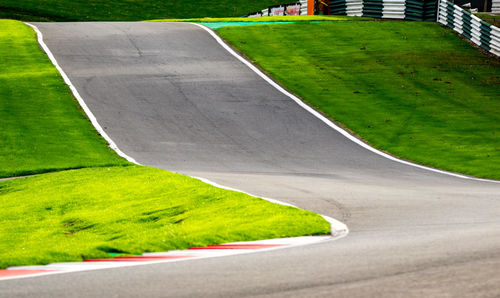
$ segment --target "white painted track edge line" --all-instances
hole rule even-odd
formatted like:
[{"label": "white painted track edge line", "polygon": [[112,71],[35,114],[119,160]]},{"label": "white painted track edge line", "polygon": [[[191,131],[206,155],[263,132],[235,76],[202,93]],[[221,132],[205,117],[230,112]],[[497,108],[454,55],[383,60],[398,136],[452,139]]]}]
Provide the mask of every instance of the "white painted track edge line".
[{"label": "white painted track edge line", "polygon": [[479,181],[483,182],[500,183],[500,181],[473,177],[457,173],[437,169],[400,159],[377,149],[369,145],[351,134],[317,111],[312,108],[299,98],[289,92],[265,74],[253,64],[237,53],[227,44],[211,29],[203,25],[195,23],[188,23],[200,27],[210,34],[219,44],[231,54],[248,67],[263,79],[279,91],[293,100],[300,106],[326,124],[350,140],[362,147],[374,153],[393,161],[407,165],[441,174],[452,176],[464,179]]},{"label": "white painted track edge line", "polygon": [[219,258],[258,253],[265,252],[295,247],[310,245],[328,241],[337,240],[346,236],[344,235],[335,236],[325,239],[323,238],[319,239],[315,242],[299,243],[281,246],[258,249],[241,251],[235,250],[233,254],[223,255],[212,255],[200,256],[185,258],[163,260],[143,262],[131,262],[117,266],[94,268],[81,268],[73,270],[58,270],[44,273],[44,272],[19,276],[16,276],[0,278],[0,282],[8,280],[39,277],[49,275],[64,274],[102,270],[107,270],[118,269],[128,267],[132,267],[143,266],[166,263],[181,262],[200,260],[202,259]]},{"label": "white painted track edge line", "polygon": [[108,143],[110,148],[114,150],[118,155],[124,158],[128,161],[135,164],[140,165],[135,159],[122,152],[114,142],[108,135],[101,126],[98,122],[96,118],[88,107],[83,99],[80,95],[76,88],[72,83],[69,78],[61,67],[48,47],[45,43],[43,39],[43,35],[39,29],[35,25],[25,22],[25,24],[31,27],[36,33],[38,42],[49,58],[61,75],[65,83],[68,85],[74,96],[95,128],[98,132]]}]

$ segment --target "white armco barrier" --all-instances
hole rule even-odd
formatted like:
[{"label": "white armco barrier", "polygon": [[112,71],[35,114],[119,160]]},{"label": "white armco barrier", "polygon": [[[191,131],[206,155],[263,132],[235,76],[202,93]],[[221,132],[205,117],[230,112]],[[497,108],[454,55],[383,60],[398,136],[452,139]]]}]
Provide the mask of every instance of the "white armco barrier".
[{"label": "white armco barrier", "polygon": [[436,21],[437,0],[330,0],[330,14],[379,18],[400,19],[422,21]]},{"label": "white armco barrier", "polygon": [[363,14],[363,1],[361,0],[347,0],[345,1],[346,9],[346,15],[349,16],[362,16]]},{"label": "white armco barrier", "polygon": [[482,20],[476,16],[454,4],[446,0],[441,0],[438,6],[438,12],[437,21],[442,24],[452,29],[482,48],[487,51],[497,56],[500,56],[500,29]]},{"label": "white armco barrier", "polygon": [[492,5],[491,12],[496,13],[500,13],[500,0],[492,0]]},{"label": "white armco barrier", "polygon": [[300,15],[307,15],[308,5],[308,1],[306,0],[301,0],[299,1],[300,3]]},{"label": "white armco barrier", "polygon": [[384,0],[383,5],[382,18],[399,19],[404,19],[405,17],[406,4],[406,0]]}]

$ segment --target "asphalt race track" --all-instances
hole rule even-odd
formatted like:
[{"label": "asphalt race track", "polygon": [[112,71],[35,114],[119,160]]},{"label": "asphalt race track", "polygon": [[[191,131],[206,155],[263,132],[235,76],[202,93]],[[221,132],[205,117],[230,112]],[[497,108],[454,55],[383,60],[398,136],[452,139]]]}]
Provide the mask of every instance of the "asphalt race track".
[{"label": "asphalt race track", "polygon": [[37,23],[47,44],[102,126],[121,150],[143,164],[207,178],[220,184],[291,203],[335,218],[349,225],[350,235],[338,240],[307,246],[247,255],[19,279],[0,282],[0,297],[230,297],[247,296],[270,297],[500,297],[500,184],[462,179],[401,164],[372,153],[339,134],[271,86],[225,50],[203,29],[191,24],[178,23]]}]

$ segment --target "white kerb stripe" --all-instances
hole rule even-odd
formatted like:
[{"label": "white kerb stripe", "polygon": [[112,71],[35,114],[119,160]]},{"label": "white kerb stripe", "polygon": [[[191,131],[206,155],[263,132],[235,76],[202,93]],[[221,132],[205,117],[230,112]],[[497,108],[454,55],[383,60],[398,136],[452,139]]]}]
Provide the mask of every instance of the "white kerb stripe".
[{"label": "white kerb stripe", "polygon": [[209,33],[222,47],[239,60],[246,65],[263,79],[278,90],[296,102],[300,106],[312,114],[326,124],[350,140],[370,151],[393,161],[426,170],[438,173],[465,179],[485,182],[500,183],[500,181],[491,180],[472,177],[456,173],[440,170],[417,164],[400,159],[383,152],[374,148],[355,137],[309,106],[300,99],[286,90],[262,72],[251,63],[238,54],[219,37],[214,31],[207,27],[200,24],[192,23],[190,24],[200,27]]}]

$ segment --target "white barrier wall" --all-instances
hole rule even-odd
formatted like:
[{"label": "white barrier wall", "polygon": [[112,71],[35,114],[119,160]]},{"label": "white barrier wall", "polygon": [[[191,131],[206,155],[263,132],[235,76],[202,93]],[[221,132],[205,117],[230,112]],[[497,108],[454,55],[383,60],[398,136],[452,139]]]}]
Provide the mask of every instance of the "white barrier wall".
[{"label": "white barrier wall", "polygon": [[428,21],[436,21],[437,5],[437,0],[330,0],[330,13],[336,15],[358,16],[380,18],[398,19]]},{"label": "white barrier wall", "polygon": [[499,28],[489,24],[469,12],[450,2],[445,0],[441,0],[438,9],[438,22],[450,28],[459,33],[477,45],[489,52],[497,56],[500,56],[500,30]]},{"label": "white barrier wall", "polygon": [[495,13],[500,13],[500,0],[492,0],[492,6],[491,11]]}]

